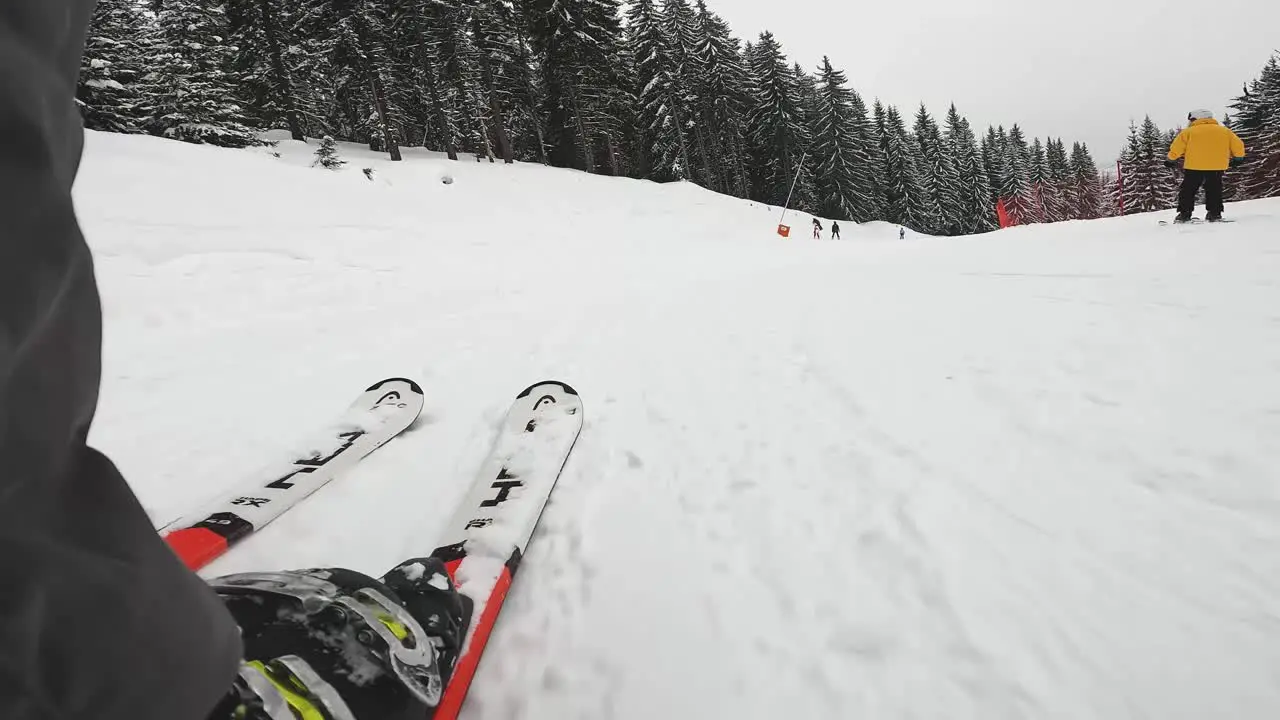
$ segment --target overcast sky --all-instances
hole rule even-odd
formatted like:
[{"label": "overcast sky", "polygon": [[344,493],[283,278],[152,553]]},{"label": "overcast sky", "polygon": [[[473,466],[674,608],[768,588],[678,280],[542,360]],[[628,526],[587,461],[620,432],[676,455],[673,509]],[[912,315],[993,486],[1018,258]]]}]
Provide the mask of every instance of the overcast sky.
[{"label": "overcast sky", "polygon": [[1230,99],[1239,94],[1242,81],[1256,77],[1273,50],[1280,50],[1280,0],[1004,0],[708,0],[708,6],[727,20],[738,38],[752,41],[766,28],[776,35],[790,59],[813,71],[826,53],[870,105],[875,96],[898,106],[910,118],[922,100],[940,121],[953,100],[981,134],[988,124],[1020,124],[1029,138],[1051,136],[1087,142],[1100,166],[1112,165],[1127,135],[1128,123],[1149,113],[1163,129],[1184,123],[1187,111],[1204,106],[1220,119]]}]

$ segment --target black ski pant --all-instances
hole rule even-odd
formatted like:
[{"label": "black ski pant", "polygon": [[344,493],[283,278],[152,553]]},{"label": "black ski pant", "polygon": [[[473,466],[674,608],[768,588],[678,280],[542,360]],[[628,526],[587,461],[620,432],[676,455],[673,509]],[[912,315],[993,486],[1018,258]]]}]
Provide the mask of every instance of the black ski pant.
[{"label": "black ski pant", "polygon": [[1223,197],[1223,171],[1185,170],[1183,180],[1180,189],[1178,203],[1178,212],[1185,215],[1189,215],[1194,211],[1196,197],[1203,184],[1206,197],[1205,204],[1207,212],[1211,215],[1220,215],[1224,210]]},{"label": "black ski pant", "polygon": [[71,193],[84,138],[74,96],[92,0],[0,0],[0,718],[7,720],[202,720],[234,679],[240,651],[237,628],[219,598],[168,550],[114,464],[85,443],[96,408],[100,375],[102,319],[92,260],[74,215]]}]

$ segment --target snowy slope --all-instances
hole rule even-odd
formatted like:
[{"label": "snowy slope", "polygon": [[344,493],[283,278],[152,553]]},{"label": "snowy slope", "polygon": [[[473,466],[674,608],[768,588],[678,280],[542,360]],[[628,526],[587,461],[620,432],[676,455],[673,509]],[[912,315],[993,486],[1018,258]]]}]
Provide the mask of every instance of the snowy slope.
[{"label": "snowy slope", "polygon": [[338,564],[378,574],[404,557],[429,551],[480,462],[514,393],[536,379],[564,379],[583,394],[587,424],[516,583],[464,714],[470,720],[600,718],[1107,718],[1274,718],[1280,710],[1280,200],[1231,205],[1232,226],[1157,227],[1152,216],[1018,229],[970,239],[898,238],[894,226],[846,227],[842,243],[809,241],[802,216],[790,241],[772,234],[778,211],[683,185],[663,186],[533,166],[454,163],[412,149],[400,165],[344,145],[348,166],[336,173],[309,168],[310,148],[285,140],[273,155],[91,133],[75,199],[96,258],[106,314],[105,383],[92,441],[120,463],[158,527],[306,439],[377,378],[415,377],[428,397],[422,419],[409,431],[210,568],[209,573]]}]

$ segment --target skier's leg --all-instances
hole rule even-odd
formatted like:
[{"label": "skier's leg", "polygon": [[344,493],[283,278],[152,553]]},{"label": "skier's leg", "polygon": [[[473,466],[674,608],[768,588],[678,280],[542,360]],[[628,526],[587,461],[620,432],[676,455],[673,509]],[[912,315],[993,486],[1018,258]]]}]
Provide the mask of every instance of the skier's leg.
[{"label": "skier's leg", "polygon": [[1223,194],[1223,171],[1215,171],[1206,173],[1205,184],[1207,218],[1220,218],[1224,209]]},{"label": "skier's leg", "polygon": [[100,376],[101,314],[91,258],[74,216],[71,188],[80,158],[83,135],[74,96],[85,33],[93,7],[90,0],[3,0],[0,9],[0,283],[0,579],[0,718],[93,718],[97,720],[171,720],[203,717],[234,677],[239,648],[235,625],[215,595],[170,552],[112,463],[85,444],[96,406]]},{"label": "skier's leg", "polygon": [[1194,210],[1196,196],[1203,181],[1203,175],[1201,171],[1193,170],[1185,170],[1178,197],[1178,216],[1185,218],[1190,216]]}]

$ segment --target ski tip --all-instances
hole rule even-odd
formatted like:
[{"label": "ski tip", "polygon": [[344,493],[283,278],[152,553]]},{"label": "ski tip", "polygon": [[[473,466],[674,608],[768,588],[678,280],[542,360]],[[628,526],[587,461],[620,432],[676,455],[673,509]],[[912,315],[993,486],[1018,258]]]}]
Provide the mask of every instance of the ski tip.
[{"label": "ski tip", "polygon": [[528,396],[537,388],[548,385],[552,385],[560,387],[565,394],[577,396],[578,392],[569,385],[561,381],[547,380],[531,385],[518,394],[516,398],[522,398]]},{"label": "ski tip", "polygon": [[365,392],[370,392],[378,389],[390,383],[399,382],[408,384],[413,392],[422,396],[423,392],[417,383],[410,379],[398,377],[385,379],[367,388]]}]

